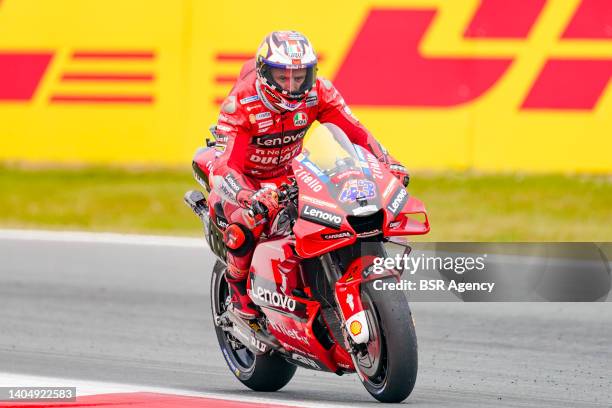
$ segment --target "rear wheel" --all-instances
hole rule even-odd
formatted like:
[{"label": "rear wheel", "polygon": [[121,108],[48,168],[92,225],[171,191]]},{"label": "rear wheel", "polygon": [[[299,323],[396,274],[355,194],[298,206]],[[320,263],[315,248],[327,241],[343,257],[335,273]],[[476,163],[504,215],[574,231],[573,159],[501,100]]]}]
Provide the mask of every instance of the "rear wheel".
[{"label": "rear wheel", "polygon": [[416,381],[418,366],[418,355],[416,335],[411,313],[406,297],[402,292],[394,291],[379,291],[374,289],[373,282],[363,283],[362,292],[362,301],[370,329],[370,341],[361,353],[354,357],[355,366],[359,371],[361,380],[365,388],[373,397],[382,402],[400,402],[409,396],[413,389]]},{"label": "rear wheel", "polygon": [[[277,354],[273,355],[256,355],[248,349],[230,333],[215,325],[215,330],[220,348],[228,366],[239,381],[254,391],[277,391],[286,385],[294,375],[297,367],[285,360]],[[217,261],[213,270],[211,281],[211,307],[213,315],[213,320],[219,315],[226,311],[230,294],[228,285],[224,277],[226,268],[223,263]]]}]

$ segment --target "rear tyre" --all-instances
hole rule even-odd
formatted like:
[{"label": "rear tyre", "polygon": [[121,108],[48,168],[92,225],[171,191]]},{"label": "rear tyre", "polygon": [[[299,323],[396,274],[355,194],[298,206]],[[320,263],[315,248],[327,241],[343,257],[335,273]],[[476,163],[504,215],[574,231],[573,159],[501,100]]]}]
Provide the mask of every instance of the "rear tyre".
[{"label": "rear tyre", "polygon": [[[362,301],[371,331],[371,339],[363,356],[354,357],[355,365],[359,372],[362,383],[368,392],[378,401],[390,403],[400,402],[407,398],[413,390],[416,380],[418,368],[418,354],[416,334],[410,308],[404,293],[396,291],[379,291],[374,289],[372,281],[362,284]],[[395,281],[394,277],[386,279]]]},{"label": "rear tyre", "polygon": [[[295,373],[297,367],[285,360],[277,354],[271,355],[267,354],[257,356],[244,346],[229,333],[215,325],[216,336],[223,355],[229,368],[240,382],[255,391],[271,392],[279,390],[289,382]],[[226,267],[222,262],[217,261],[213,270],[211,281],[211,307],[214,321],[215,317],[225,312],[227,305],[226,299],[229,295],[229,288],[224,276]]]}]

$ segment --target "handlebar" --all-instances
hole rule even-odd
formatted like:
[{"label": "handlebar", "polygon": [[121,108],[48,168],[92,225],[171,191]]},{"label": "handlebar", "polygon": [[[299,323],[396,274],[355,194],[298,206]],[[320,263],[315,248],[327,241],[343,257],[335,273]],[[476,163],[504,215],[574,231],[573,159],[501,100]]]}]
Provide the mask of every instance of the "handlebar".
[{"label": "handlebar", "polygon": [[[298,196],[298,191],[297,182],[294,178],[291,184],[283,183],[280,185],[277,191],[279,205],[282,205],[288,202],[295,201]],[[255,216],[261,216],[264,218],[259,222],[255,224],[268,221],[266,219],[268,216],[268,211],[266,207],[257,201],[253,201],[248,209],[248,212],[251,217],[255,218]]]}]

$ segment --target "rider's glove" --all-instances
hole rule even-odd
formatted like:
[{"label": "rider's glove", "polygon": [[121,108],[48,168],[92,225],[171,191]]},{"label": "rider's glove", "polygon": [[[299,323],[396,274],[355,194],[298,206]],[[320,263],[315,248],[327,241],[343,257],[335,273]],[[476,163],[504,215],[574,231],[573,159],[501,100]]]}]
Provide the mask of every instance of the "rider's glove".
[{"label": "rider's glove", "polygon": [[406,187],[408,186],[410,178],[407,169],[400,163],[391,156],[386,154],[383,159],[380,160],[385,163],[389,171]]},{"label": "rider's glove", "polygon": [[275,217],[279,209],[278,194],[273,188],[265,187],[252,193],[244,201],[247,206],[255,210],[255,212],[265,216],[270,220],[271,220]]}]

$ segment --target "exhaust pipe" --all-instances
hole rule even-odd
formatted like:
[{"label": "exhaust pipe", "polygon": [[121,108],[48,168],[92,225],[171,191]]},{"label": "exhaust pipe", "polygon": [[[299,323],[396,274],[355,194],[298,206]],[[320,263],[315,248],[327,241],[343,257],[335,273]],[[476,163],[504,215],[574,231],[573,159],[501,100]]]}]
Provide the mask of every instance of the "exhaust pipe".
[{"label": "exhaust pipe", "polygon": [[272,350],[282,353],[287,353],[287,352],[276,339],[263,333],[261,329],[257,326],[252,326],[245,321],[228,311],[226,311],[220,316],[221,327],[223,330],[228,331],[233,334],[236,339],[256,355],[260,355],[265,354]]}]

